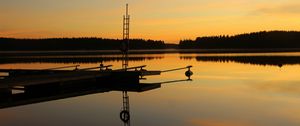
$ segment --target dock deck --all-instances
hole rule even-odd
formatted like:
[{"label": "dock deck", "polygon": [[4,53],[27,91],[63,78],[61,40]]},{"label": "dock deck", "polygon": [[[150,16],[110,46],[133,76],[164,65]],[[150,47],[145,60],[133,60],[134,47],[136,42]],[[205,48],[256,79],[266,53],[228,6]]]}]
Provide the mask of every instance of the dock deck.
[{"label": "dock deck", "polygon": [[23,87],[43,85],[57,83],[55,84],[73,83],[94,81],[98,81],[99,83],[103,82],[124,83],[139,83],[140,76],[160,75],[161,71],[147,71],[143,69],[145,66],[132,67],[125,71],[122,69],[112,70],[107,68],[111,65],[107,66],[101,66],[106,69],[94,70],[92,69],[99,69],[99,67],[88,68],[79,70],[56,70],[48,69],[44,70],[22,69],[0,69],[0,72],[4,72],[9,74],[9,76],[3,78],[5,79],[0,79],[0,89],[11,88],[18,86],[23,86]]}]

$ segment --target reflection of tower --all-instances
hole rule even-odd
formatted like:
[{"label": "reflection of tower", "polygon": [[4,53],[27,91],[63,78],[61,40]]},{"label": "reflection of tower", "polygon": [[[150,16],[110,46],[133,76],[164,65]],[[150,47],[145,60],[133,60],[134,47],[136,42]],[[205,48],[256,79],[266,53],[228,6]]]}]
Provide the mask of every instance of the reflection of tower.
[{"label": "reflection of tower", "polygon": [[124,126],[130,126],[130,118],[129,103],[129,97],[127,93],[127,91],[123,91],[122,94],[123,92],[123,105],[122,110],[120,114],[120,117],[123,122],[124,122]]},{"label": "reflection of tower", "polygon": [[130,15],[128,13],[128,4],[126,4],[126,13],[123,18],[123,36],[122,49],[121,47],[122,51],[124,61],[123,59],[122,64],[123,69],[125,69],[126,70],[128,66],[128,58],[129,42],[129,33],[130,19]]}]

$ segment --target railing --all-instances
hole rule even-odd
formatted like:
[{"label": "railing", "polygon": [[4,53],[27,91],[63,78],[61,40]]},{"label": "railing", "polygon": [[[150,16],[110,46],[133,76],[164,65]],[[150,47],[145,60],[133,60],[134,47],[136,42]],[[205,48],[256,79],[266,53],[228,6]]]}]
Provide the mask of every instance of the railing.
[{"label": "railing", "polygon": [[70,66],[58,67],[53,68],[43,69],[44,70],[55,70],[62,69],[75,67],[76,70],[80,65],[74,65]]},{"label": "railing", "polygon": [[92,70],[97,69],[103,70],[104,67],[106,71],[107,70],[111,70],[109,68],[113,66],[114,65],[108,65],[106,66],[92,67],[90,68],[78,69],[80,71]]},{"label": "railing", "polygon": [[133,70],[133,68],[136,72],[138,69],[142,70],[146,70],[142,68],[146,67],[146,65],[142,65],[142,66],[131,67],[124,69],[117,69],[114,71],[127,70]]},{"label": "railing", "polygon": [[162,73],[166,72],[170,72],[184,69],[189,69],[193,66],[186,66],[188,67],[179,68],[167,70],[161,71]]}]

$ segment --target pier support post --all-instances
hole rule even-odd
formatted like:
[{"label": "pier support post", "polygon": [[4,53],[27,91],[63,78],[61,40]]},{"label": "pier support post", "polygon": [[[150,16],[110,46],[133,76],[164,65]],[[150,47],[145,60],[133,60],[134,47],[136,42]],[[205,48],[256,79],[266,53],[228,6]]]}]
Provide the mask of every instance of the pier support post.
[{"label": "pier support post", "polygon": [[9,88],[0,88],[0,98],[6,97],[12,95],[12,90]]}]

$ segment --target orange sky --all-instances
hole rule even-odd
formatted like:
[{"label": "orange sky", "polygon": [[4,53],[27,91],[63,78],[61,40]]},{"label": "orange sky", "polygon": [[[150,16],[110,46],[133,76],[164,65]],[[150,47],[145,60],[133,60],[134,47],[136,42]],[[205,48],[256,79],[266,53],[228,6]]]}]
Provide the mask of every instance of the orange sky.
[{"label": "orange sky", "polygon": [[122,38],[122,16],[124,12],[126,2],[130,3],[131,27],[131,37],[136,38],[154,39],[163,40],[167,42],[177,43],[181,39],[194,39],[199,36],[230,34],[234,34],[266,30],[300,30],[300,2],[297,0],[183,0],[130,0],[126,1],[114,0],[107,1],[101,0],[31,0],[5,0],[0,2],[0,37],[33,38],[64,37],[93,37],[118,38]]}]

